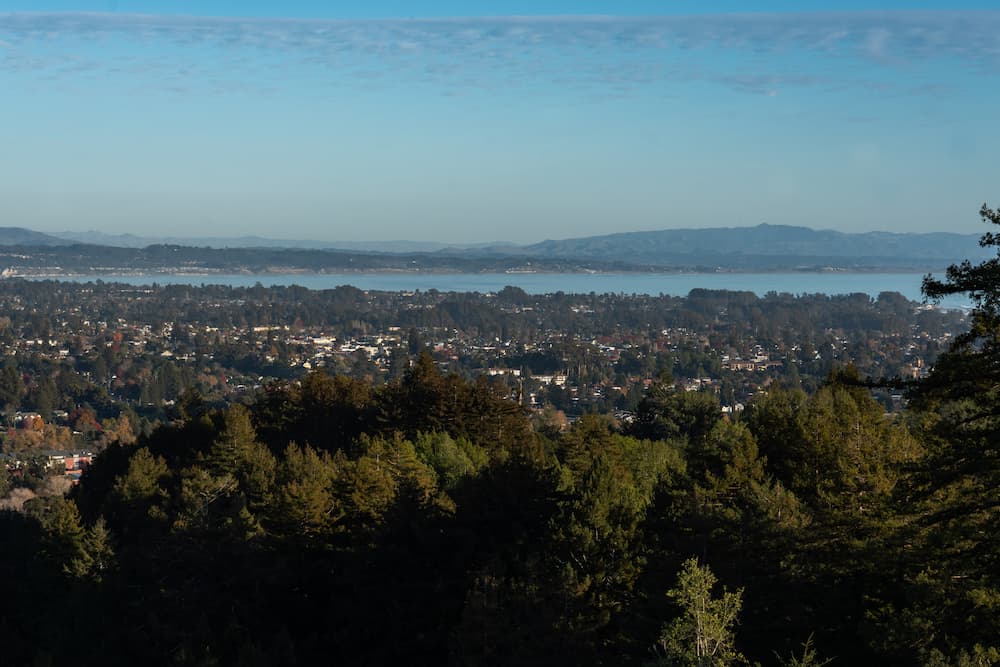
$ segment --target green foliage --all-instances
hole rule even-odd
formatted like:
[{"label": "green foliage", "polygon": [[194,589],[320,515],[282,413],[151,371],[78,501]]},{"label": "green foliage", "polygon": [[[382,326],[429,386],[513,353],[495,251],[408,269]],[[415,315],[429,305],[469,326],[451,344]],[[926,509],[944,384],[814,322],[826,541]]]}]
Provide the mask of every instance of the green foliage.
[{"label": "green foliage", "polygon": [[535,456],[539,454],[537,442],[523,408],[505,398],[506,390],[490,383],[483,376],[471,384],[454,374],[443,375],[425,348],[406,372],[401,381],[389,384],[377,396],[378,420],[385,435],[397,431],[412,441],[421,433],[446,433],[457,439],[464,438],[488,452],[490,458],[502,458],[513,453]]},{"label": "green foliage", "polygon": [[340,375],[332,377],[323,372],[314,372],[304,377],[299,394],[298,417],[300,421],[297,433],[287,434],[300,441],[308,443],[315,447],[332,451],[338,448],[343,448],[362,433],[368,420],[372,401],[371,388],[365,383]]},{"label": "green foliage", "polygon": [[641,438],[656,440],[665,440],[682,437],[687,438],[695,459],[700,456],[705,437],[721,418],[718,400],[712,393],[677,391],[669,375],[665,375],[651,386],[637,408],[635,421],[631,429],[632,434]]},{"label": "green foliage", "polygon": [[0,371],[0,409],[8,411],[12,411],[17,410],[20,406],[25,389],[24,383],[21,375],[18,371],[16,366],[9,364],[4,364]]},{"label": "green foliage", "polygon": [[1000,663],[1000,648],[993,646],[984,646],[977,644],[970,650],[959,650],[955,656],[950,658],[937,649],[932,650],[924,663],[925,667],[991,667]]},{"label": "green foliage", "polygon": [[277,469],[275,499],[275,513],[273,519],[277,532],[282,535],[312,538],[331,531],[344,514],[344,506],[334,494],[334,486],[341,472],[327,452],[321,454],[309,446],[298,446],[293,443],[288,446]]},{"label": "green foliage", "polygon": [[83,540],[83,556],[78,560],[71,563],[71,570],[74,575],[81,578],[87,578],[96,583],[101,583],[103,579],[112,573],[116,565],[115,554],[112,536],[103,517],[99,517],[97,521],[87,530]]},{"label": "green foliage", "polygon": [[761,443],[761,450],[770,460],[777,461],[772,468],[783,485],[817,509],[859,516],[881,512],[904,471],[902,467],[920,458],[921,449],[903,422],[885,417],[883,408],[860,383],[855,373],[849,370],[846,375],[835,375],[812,396],[807,397],[800,391],[774,390],[753,403],[749,420],[750,427]]},{"label": "green foliage", "polygon": [[800,656],[793,654],[787,659],[777,656],[782,667],[824,667],[833,662],[833,658],[824,659],[819,657],[818,653],[813,643],[813,637],[811,634],[802,645],[802,651]]},{"label": "green foliage", "polygon": [[61,497],[53,497],[37,498],[26,502],[24,508],[25,513],[39,522],[46,536],[45,545],[41,553],[42,557],[47,559],[64,572],[72,576],[77,575],[76,564],[87,557],[84,544],[85,533],[77,506]]},{"label": "green foliage", "polygon": [[242,491],[247,497],[251,507],[255,509],[265,508],[268,504],[275,484],[277,469],[277,460],[267,447],[257,442],[252,442],[241,451],[236,463],[235,475]]},{"label": "green foliage", "polygon": [[808,401],[801,416],[803,432],[806,436],[798,453],[800,457],[789,481],[793,490],[826,506],[859,516],[879,510],[899,479],[901,466],[918,458],[921,451],[904,425],[885,418],[881,406],[870,397],[837,384],[831,384],[823,387]]},{"label": "green foliage", "polygon": [[757,442],[761,455],[768,459],[770,471],[787,485],[796,473],[798,466],[797,458],[791,455],[794,448],[799,447],[806,437],[802,424],[798,417],[802,412],[808,400],[807,394],[800,389],[786,389],[780,386],[772,386],[766,393],[759,395],[750,403],[746,421]]},{"label": "green foliage", "polygon": [[754,436],[745,425],[721,421],[707,437],[708,449],[717,454],[710,467],[720,469],[718,473],[707,470],[703,480],[695,483],[695,495],[705,515],[720,518],[729,533],[746,531],[748,524],[754,524],[753,530],[762,530],[765,525],[782,530],[796,530],[805,527],[810,521],[809,514],[795,495],[766,473],[766,459],[760,456]]},{"label": "green foliage", "polygon": [[717,580],[709,568],[698,563],[697,559],[692,558],[685,561],[677,577],[677,585],[666,593],[679,608],[680,614],[675,620],[665,626],[661,634],[658,647],[663,653],[663,664],[699,667],[710,667],[740,664],[746,664],[746,660],[736,648],[735,629],[742,606],[742,588],[732,592],[724,590],[717,598],[713,593]]},{"label": "green foliage", "polygon": [[373,459],[387,470],[397,493],[404,493],[411,500],[421,506],[427,506],[437,494],[437,476],[434,470],[421,460],[412,442],[397,435],[391,439],[381,438],[361,438],[362,457]]},{"label": "green foliage", "polygon": [[155,523],[166,520],[167,516],[164,507],[168,497],[167,486],[171,477],[171,473],[164,459],[154,456],[148,448],[143,447],[133,452],[129,460],[127,471],[115,480],[107,501],[107,512],[122,535],[147,530],[152,527],[150,519]]},{"label": "green foliage", "polygon": [[663,488],[675,483],[683,475],[684,465],[680,447],[662,442],[643,441],[611,432],[607,420],[586,416],[561,438],[557,448],[561,464],[563,497],[559,503],[559,511],[550,522],[554,543],[550,548],[557,561],[552,566],[565,597],[559,626],[570,632],[590,634],[589,642],[611,628],[615,617],[624,613],[636,594],[636,588],[648,560],[643,526],[657,493]]},{"label": "green foliage", "polygon": [[[944,282],[928,276],[924,281],[924,293],[930,298],[966,293],[975,304],[968,333],[958,337],[945,355],[941,355],[928,378],[911,390],[914,419],[927,453],[908,482],[909,503],[902,509],[898,541],[906,545],[905,557],[900,558],[901,594],[871,615],[874,623],[893,639],[890,647],[908,646],[928,664],[991,664],[999,659],[995,645],[1000,632],[1000,541],[996,528],[1000,494],[1000,236],[991,231],[982,236],[981,246],[998,248],[998,256],[974,266],[968,261],[949,267]],[[1000,213],[984,205],[980,213],[983,221],[1000,226]]]},{"label": "green foliage", "polygon": [[579,483],[585,474],[590,470],[593,463],[596,458],[613,447],[613,438],[610,422],[595,415],[585,415],[575,423],[572,429],[559,438],[557,449],[557,454],[560,461],[571,475],[573,484]]},{"label": "green foliage", "polygon": [[234,477],[226,472],[215,476],[207,469],[194,466],[180,470],[177,476],[180,482],[179,497],[175,499],[176,504],[175,513],[174,530],[196,530],[203,533],[223,533],[233,528],[242,507],[242,498],[238,496],[238,485]]},{"label": "green foliage", "polygon": [[621,604],[621,594],[631,588],[642,565],[637,531],[642,515],[644,501],[631,481],[629,471],[605,453],[597,456],[582,479],[572,501],[565,508],[566,514],[558,521],[563,527],[563,542],[568,558],[565,573],[566,585],[575,596],[582,596],[600,617],[597,621],[588,619],[583,622],[607,623],[607,612]]},{"label": "green foliage", "polygon": [[463,478],[474,474],[483,468],[488,462],[488,456],[484,451],[465,438],[454,439],[446,433],[419,433],[413,443],[420,460],[432,468],[435,472],[440,485],[445,490],[453,489]]},{"label": "green foliage", "polygon": [[206,457],[206,464],[209,471],[216,475],[233,474],[244,460],[250,456],[249,452],[256,446],[256,432],[250,418],[250,412],[242,405],[233,405],[221,414],[221,428],[212,443]]}]

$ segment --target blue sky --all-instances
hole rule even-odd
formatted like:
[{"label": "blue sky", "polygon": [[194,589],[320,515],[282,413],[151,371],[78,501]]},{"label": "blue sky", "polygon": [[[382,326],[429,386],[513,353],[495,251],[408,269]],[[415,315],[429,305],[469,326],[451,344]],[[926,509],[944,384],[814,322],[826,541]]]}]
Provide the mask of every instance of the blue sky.
[{"label": "blue sky", "polygon": [[660,228],[789,224],[854,231],[981,231],[977,211],[982,202],[1000,203],[1000,135],[995,118],[1000,101],[1000,13],[993,2],[593,2],[406,2],[34,1],[4,0],[0,10],[0,226],[202,236],[250,234],[332,240],[424,239],[461,242],[537,240]]}]

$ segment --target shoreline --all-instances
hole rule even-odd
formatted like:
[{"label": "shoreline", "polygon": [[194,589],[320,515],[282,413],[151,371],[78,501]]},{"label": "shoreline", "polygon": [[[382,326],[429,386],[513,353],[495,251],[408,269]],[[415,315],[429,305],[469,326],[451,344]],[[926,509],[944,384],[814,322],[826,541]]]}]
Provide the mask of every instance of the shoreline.
[{"label": "shoreline", "polygon": [[501,271],[485,270],[473,272],[443,269],[347,269],[335,271],[315,271],[303,269],[287,269],[268,271],[227,270],[211,271],[116,271],[84,272],[24,271],[5,269],[0,275],[0,279],[78,279],[92,277],[99,280],[108,277],[139,278],[175,277],[206,278],[288,276],[305,276],[314,277],[360,275],[497,276],[509,276],[513,278],[525,276],[668,276],[769,275],[924,275],[944,272],[946,268],[887,267],[855,268],[826,267],[822,268],[804,267],[785,267],[770,269],[723,269],[709,270],[660,268],[645,270],[594,270],[590,269],[570,270],[511,270]]}]

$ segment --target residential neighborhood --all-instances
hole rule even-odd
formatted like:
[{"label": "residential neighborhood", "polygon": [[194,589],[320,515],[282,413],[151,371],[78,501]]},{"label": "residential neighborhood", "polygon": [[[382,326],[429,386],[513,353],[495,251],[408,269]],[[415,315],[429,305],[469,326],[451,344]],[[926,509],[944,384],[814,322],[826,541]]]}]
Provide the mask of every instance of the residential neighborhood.
[{"label": "residential neighborhood", "polygon": [[[348,287],[320,292],[290,288],[237,288],[7,281],[0,282],[0,399],[4,452],[73,451],[100,448],[123,423],[137,433],[171,416],[180,399],[191,392],[216,403],[242,402],[273,381],[295,382],[311,371],[350,375],[375,385],[400,379],[421,349],[429,350],[440,370],[503,385],[510,399],[531,410],[556,409],[572,419],[588,412],[629,414],[653,381],[668,373],[680,389],[715,393],[725,414],[737,412],[774,381],[815,386],[836,365],[854,364],[863,376],[904,380],[923,377],[965,322],[963,313],[910,302],[896,295],[842,297],[777,295],[759,298],[745,293],[698,291],[686,298],[615,295],[530,295],[511,287],[499,293],[371,292]],[[885,392],[886,410],[900,408],[901,394]],[[811,317],[822,306],[822,318]]]}]

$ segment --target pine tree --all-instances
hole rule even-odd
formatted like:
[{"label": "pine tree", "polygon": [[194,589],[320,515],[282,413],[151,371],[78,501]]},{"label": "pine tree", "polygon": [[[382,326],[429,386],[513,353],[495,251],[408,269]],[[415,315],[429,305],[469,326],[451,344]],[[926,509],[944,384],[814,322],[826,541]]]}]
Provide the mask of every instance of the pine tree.
[{"label": "pine tree", "polygon": [[344,513],[343,501],[335,494],[335,484],[341,473],[328,453],[321,454],[308,445],[300,447],[292,443],[287,448],[277,470],[277,481],[272,517],[272,521],[281,535],[310,539],[331,532]]},{"label": "pine tree", "polygon": [[222,427],[213,442],[206,458],[208,470],[215,475],[234,474],[256,444],[256,432],[251,421],[249,411],[241,405],[230,406],[222,415]]},{"label": "pine tree", "polygon": [[17,410],[20,406],[22,397],[25,389],[21,375],[15,366],[6,363],[0,371],[0,409],[11,411]]},{"label": "pine tree", "polygon": [[116,534],[123,536],[129,534],[140,534],[152,527],[149,520],[159,521],[166,518],[164,507],[168,497],[166,486],[171,473],[164,459],[154,456],[148,448],[144,447],[134,451],[129,460],[126,472],[115,479],[111,492],[106,504],[108,516],[112,521]]},{"label": "pine tree", "polygon": [[[1000,655],[1000,537],[996,521],[1000,510],[1000,232],[986,232],[979,241],[982,247],[997,249],[997,256],[973,266],[968,260],[948,268],[944,281],[927,276],[923,284],[924,294],[931,300],[954,294],[967,294],[974,304],[969,331],[956,338],[950,349],[937,360],[931,374],[910,393],[927,452],[909,487],[909,501],[904,508],[908,519],[898,539],[907,546],[898,565],[906,594],[878,612],[891,648],[912,647],[928,662],[942,664],[989,663],[983,656]],[[983,205],[980,214],[984,222],[1000,226],[1000,211]]]},{"label": "pine tree", "polygon": [[41,555],[70,577],[80,576],[77,570],[78,563],[89,559],[85,547],[85,533],[76,504],[61,497],[43,497],[27,501],[24,506],[25,512],[39,521],[45,533],[45,543]]},{"label": "pine tree", "polygon": [[65,569],[73,576],[80,579],[87,579],[95,583],[100,583],[115,568],[115,555],[110,532],[103,517],[99,517],[92,527],[88,528],[82,538],[82,549],[80,554],[71,560]]}]

